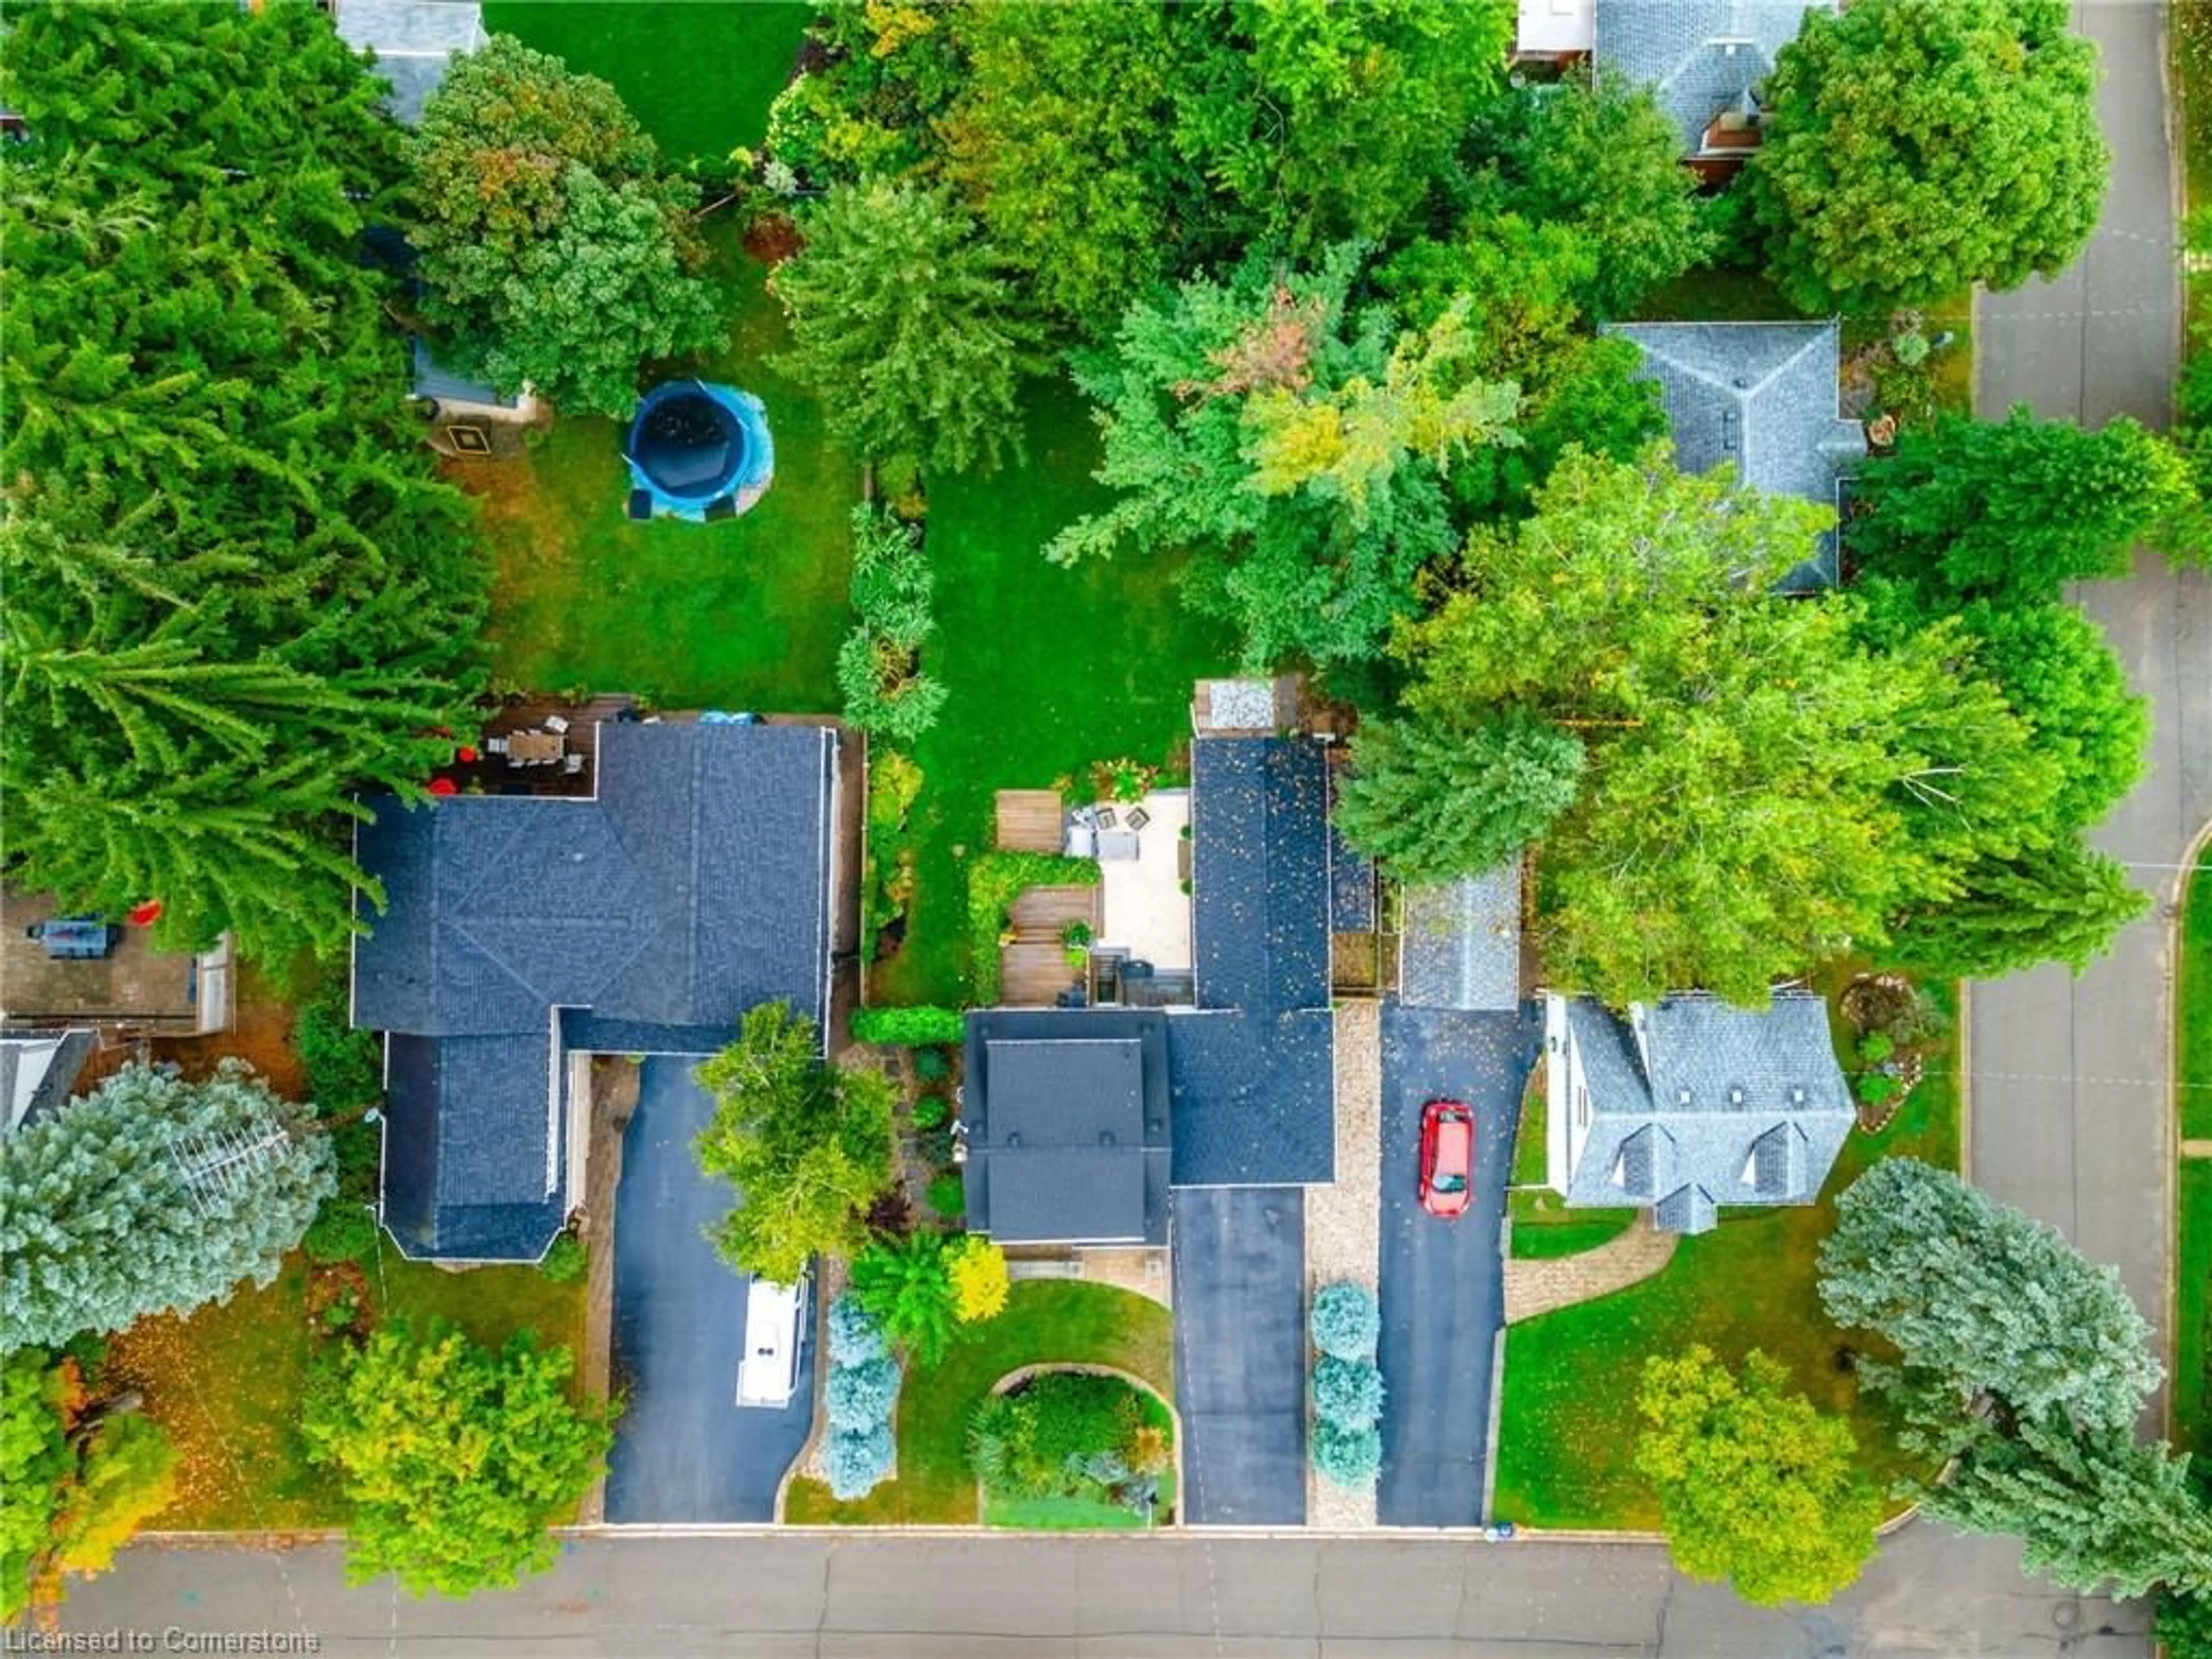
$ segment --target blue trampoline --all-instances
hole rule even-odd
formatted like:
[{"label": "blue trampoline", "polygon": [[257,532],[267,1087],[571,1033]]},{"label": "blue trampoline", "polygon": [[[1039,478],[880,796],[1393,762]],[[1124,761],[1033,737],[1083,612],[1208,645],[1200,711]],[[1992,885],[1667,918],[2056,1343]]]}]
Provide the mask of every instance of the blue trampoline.
[{"label": "blue trampoline", "polygon": [[773,446],[762,402],[753,395],[727,386],[692,380],[665,383],[647,392],[641,401],[626,437],[624,450],[633,483],[628,513],[633,520],[673,517],[696,522],[732,518],[748,510],[768,489],[773,476]]}]

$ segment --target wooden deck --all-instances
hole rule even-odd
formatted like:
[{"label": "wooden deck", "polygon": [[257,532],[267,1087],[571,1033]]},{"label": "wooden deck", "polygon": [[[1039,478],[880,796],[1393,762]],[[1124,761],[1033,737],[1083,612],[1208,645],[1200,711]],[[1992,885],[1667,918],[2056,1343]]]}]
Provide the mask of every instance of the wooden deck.
[{"label": "wooden deck", "polygon": [[1070,965],[1061,934],[1070,922],[1084,922],[1095,935],[1101,925],[1103,890],[1098,886],[1051,885],[1030,888],[1017,896],[1009,911],[1015,942],[1001,947],[1001,1001],[1010,1006],[1054,1006],[1060,994],[1083,983],[1085,974]]},{"label": "wooden deck", "polygon": [[996,846],[1002,849],[1055,854],[1062,852],[1064,817],[1060,793],[1054,790],[1001,790],[995,794]]},{"label": "wooden deck", "polygon": [[507,702],[489,710],[483,718],[483,736],[486,738],[542,729],[547,715],[558,715],[569,723],[562,744],[564,756],[583,756],[584,764],[579,771],[570,774],[560,764],[526,767],[510,765],[506,757],[483,750],[475,763],[457,762],[440,770],[465,791],[497,793],[588,796],[596,792],[598,726],[635,705],[633,697],[605,694],[579,703],[541,696]]}]

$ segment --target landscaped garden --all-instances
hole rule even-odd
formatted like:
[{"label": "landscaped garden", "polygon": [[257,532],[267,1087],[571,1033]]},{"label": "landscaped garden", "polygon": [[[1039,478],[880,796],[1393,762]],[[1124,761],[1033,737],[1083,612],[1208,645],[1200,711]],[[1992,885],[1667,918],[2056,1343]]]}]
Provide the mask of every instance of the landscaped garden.
[{"label": "landscaped garden", "polygon": [[1816,1206],[1724,1211],[1717,1230],[1682,1238],[1667,1270],[1639,1285],[1510,1327],[1507,1337],[1494,1507],[1498,1518],[1538,1527],[1652,1528],[1658,1523],[1657,1499],[1634,1465],[1643,1359],[1703,1343],[1729,1359],[1758,1347],[1787,1367],[1790,1385],[1822,1409],[1847,1413],[1869,1474],[1884,1482],[1915,1467],[1896,1444],[1894,1421],[1858,1390],[1849,1367],[1848,1344],[1823,1312],[1816,1290],[1815,1252],[1834,1224],[1833,1197],[1881,1157],[1906,1156],[1954,1170],[1959,1158],[1958,1091],[1954,1071],[1934,1064],[1880,1134],[1852,1132]]},{"label": "landscaped garden", "polygon": [[[1147,1298],[1103,1285],[1067,1280],[1022,1280],[1013,1285],[1004,1312],[969,1328],[934,1366],[909,1365],[901,1391],[896,1419],[898,1474],[861,1499],[840,1504],[818,1480],[795,1478],[787,1489],[785,1518],[794,1524],[972,1524],[979,1519],[978,1480],[969,1458],[969,1434],[976,1413],[1006,1377],[1036,1366],[1105,1367],[1136,1378],[1161,1400],[1173,1399],[1172,1325],[1169,1310]],[[1079,1518],[1064,1497],[1018,1524],[1048,1524]]]}]

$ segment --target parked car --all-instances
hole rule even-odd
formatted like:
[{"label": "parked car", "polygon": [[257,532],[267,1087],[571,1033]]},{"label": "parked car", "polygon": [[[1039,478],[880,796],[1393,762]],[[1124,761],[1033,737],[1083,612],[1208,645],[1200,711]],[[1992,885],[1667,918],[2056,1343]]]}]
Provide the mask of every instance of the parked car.
[{"label": "parked car", "polygon": [[807,1280],[788,1286],[755,1278],[749,1284],[744,1352],[740,1361],[736,1396],[738,1406],[780,1408],[788,1405],[794,1392],[807,1307]]},{"label": "parked car", "polygon": [[1448,1100],[1431,1100],[1424,1107],[1422,1120],[1419,1196],[1422,1206],[1433,1215],[1450,1219],[1464,1212],[1469,1201],[1474,1140],[1474,1115],[1464,1103]]}]

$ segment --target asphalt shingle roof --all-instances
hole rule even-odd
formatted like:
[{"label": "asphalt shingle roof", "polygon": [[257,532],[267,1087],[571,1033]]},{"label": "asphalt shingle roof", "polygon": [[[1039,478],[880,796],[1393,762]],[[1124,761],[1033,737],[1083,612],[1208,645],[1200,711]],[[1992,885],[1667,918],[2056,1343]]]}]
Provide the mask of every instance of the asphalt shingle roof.
[{"label": "asphalt shingle roof", "polygon": [[1193,921],[1197,995],[1201,1006],[1265,1012],[1327,1006],[1329,1000],[1330,903],[1328,866],[1325,763],[1321,748],[1304,738],[1205,738],[1193,744]]},{"label": "asphalt shingle roof", "polygon": [[1771,71],[1780,49],[1797,36],[1808,10],[1835,10],[1833,0],[1596,0],[1592,52],[1599,74],[1651,86],[1661,106],[1676,124],[1686,155],[1698,153],[1705,130],[1717,113],[1741,106],[1747,94]]},{"label": "asphalt shingle roof", "polygon": [[1271,1014],[1203,1012],[1171,1017],[1168,1025],[1173,1081],[1174,1184],[1177,1186],[1304,1185],[1325,1183],[1334,1179],[1334,1018],[1327,1008]]},{"label": "asphalt shingle roof", "polygon": [[552,1064],[550,1034],[526,1035],[432,1038],[393,1034],[390,1042],[383,1191],[385,1223],[405,1253],[416,1257],[470,1260],[529,1260],[538,1256],[563,1224],[566,1202],[557,1177],[547,1189],[548,1123],[554,1112],[549,1090],[565,1087],[561,1068]]},{"label": "asphalt shingle roof", "polygon": [[1512,1011],[1520,1005],[1519,972],[1521,872],[1517,860],[1484,873],[1450,883],[1411,886],[1404,889],[1400,974],[1400,1000],[1407,1006],[1474,1012]]},{"label": "asphalt shingle roof", "polygon": [[1854,1121],[1855,1106],[1832,1047],[1824,1000],[1806,993],[1780,993],[1765,1012],[1740,1009],[1701,994],[1669,997],[1622,1020],[1591,998],[1571,998],[1565,1007],[1568,1037],[1582,1063],[1590,1114],[1587,1138],[1571,1173],[1565,1197],[1575,1206],[1657,1202],[1656,1224],[1678,1231],[1710,1226],[1712,1206],[1805,1202],[1816,1194]]},{"label": "asphalt shingle roof", "polygon": [[372,801],[356,847],[362,867],[384,884],[389,908],[355,947],[354,1023],[433,1043],[395,1048],[394,1093],[415,1092],[393,1115],[430,1142],[420,1169],[402,1155],[393,1229],[422,1254],[488,1255],[452,1243],[491,1226],[464,1212],[514,1205],[507,1176],[538,1182],[562,1120],[545,1105],[567,1047],[601,1052],[710,1053],[724,1043],[747,1008],[780,999],[820,1025],[826,1017],[835,734],[819,727],[607,724],[598,732],[599,797],[590,799],[459,795],[410,811],[392,797]]},{"label": "asphalt shingle roof", "polygon": [[[1643,375],[1659,384],[1673,435],[1676,465],[1686,473],[1703,473],[1726,461],[1735,463],[1740,482],[1767,493],[1792,495],[1835,509],[1839,485],[1866,453],[1863,428],[1839,414],[1840,324],[1832,319],[1820,323],[1651,323],[1612,325],[1607,330],[1634,343],[1643,353]],[[1824,534],[1815,555],[1784,576],[1777,588],[1789,592],[1833,586],[1838,576],[1835,535]]]}]

